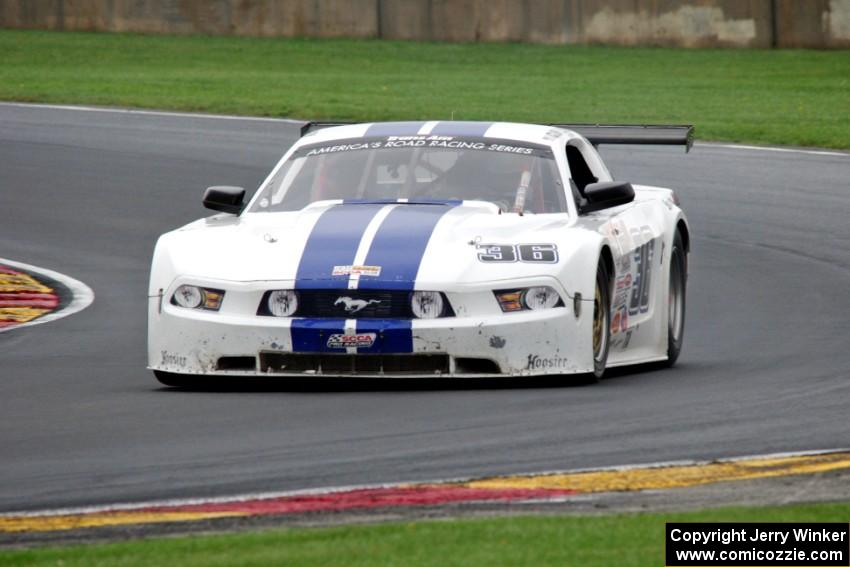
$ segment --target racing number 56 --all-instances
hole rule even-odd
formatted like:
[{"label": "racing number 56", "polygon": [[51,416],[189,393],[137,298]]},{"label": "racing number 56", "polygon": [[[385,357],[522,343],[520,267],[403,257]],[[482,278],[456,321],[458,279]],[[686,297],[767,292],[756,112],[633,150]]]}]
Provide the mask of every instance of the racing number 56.
[{"label": "racing number 56", "polygon": [[477,249],[482,251],[478,253],[478,260],[484,262],[514,262],[518,261],[532,263],[558,263],[557,245],[553,244],[528,244],[514,245],[492,244],[478,244]]},{"label": "racing number 56", "polygon": [[636,265],[636,272],[633,281],[632,291],[629,304],[629,315],[633,316],[639,313],[646,313],[649,308],[652,270],[652,265],[655,254],[655,247],[656,241],[652,238],[652,234],[648,227],[643,227],[640,231],[636,229],[631,230],[635,236],[639,235],[641,231],[648,234],[649,240],[642,245],[636,248],[633,253],[633,260]]}]

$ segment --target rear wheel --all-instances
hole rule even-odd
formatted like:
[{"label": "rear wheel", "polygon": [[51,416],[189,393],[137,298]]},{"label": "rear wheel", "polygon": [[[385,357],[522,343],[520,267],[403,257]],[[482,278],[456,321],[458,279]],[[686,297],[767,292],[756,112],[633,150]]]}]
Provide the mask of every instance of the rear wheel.
[{"label": "rear wheel", "polygon": [[610,344],[610,284],[609,275],[604,263],[600,261],[597,268],[594,298],[592,334],[592,341],[594,370],[588,377],[591,382],[599,381],[605,372]]},{"label": "rear wheel", "polygon": [[687,255],[679,230],[675,233],[671,255],[669,274],[668,311],[668,345],[666,366],[673,366],[679,357],[683,343],[683,338],[685,317],[686,297],[687,269]]}]

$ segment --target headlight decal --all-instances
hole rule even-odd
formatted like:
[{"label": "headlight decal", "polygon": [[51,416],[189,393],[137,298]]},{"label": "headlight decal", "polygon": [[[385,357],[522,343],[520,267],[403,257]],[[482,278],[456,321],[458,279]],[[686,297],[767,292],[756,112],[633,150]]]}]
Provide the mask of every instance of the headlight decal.
[{"label": "headlight decal", "polygon": [[186,284],[178,286],[171,298],[170,304],[189,309],[199,309],[211,311],[219,311],[225,294],[224,290],[210,288],[206,288],[193,285]]},{"label": "headlight decal", "polygon": [[445,308],[445,303],[441,293],[432,291],[414,291],[411,295],[411,309],[414,316],[420,319],[435,319],[444,316]]},{"label": "headlight decal", "polygon": [[203,309],[217,311],[220,309],[224,296],[224,291],[220,290],[204,289],[204,298]]},{"label": "headlight decal", "polygon": [[503,312],[521,311],[524,307],[522,301],[522,290],[511,290],[507,291],[495,291],[494,293]]},{"label": "headlight decal", "polygon": [[526,308],[533,310],[549,309],[556,306],[561,300],[559,295],[551,286],[535,286],[527,289],[523,294],[523,303]]},{"label": "headlight decal", "polygon": [[298,298],[297,293],[293,290],[275,290],[267,293],[266,306],[270,314],[277,317],[289,317],[295,314],[298,308]]},{"label": "headlight decal", "polygon": [[506,313],[530,310],[544,310],[564,306],[562,299],[556,290],[549,286],[533,286],[528,288],[522,288],[506,290],[494,290],[493,292],[502,311]]}]

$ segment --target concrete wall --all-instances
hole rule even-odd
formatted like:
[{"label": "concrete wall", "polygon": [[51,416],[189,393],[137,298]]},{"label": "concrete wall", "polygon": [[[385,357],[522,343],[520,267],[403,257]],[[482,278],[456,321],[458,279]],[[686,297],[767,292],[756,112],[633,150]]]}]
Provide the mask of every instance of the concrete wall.
[{"label": "concrete wall", "polygon": [[777,0],[777,46],[782,47],[819,47],[846,48],[850,47],[850,0]]},{"label": "concrete wall", "polygon": [[267,36],[350,37],[377,37],[378,0],[0,0],[0,27],[78,30],[125,31],[148,33],[193,33]]},{"label": "concrete wall", "polygon": [[348,37],[448,41],[515,41],[561,44],[588,44],[757,47],[802,47],[833,48],[850,47],[850,0],[0,0],[0,27],[78,30],[128,31],[151,33],[198,33],[267,36]]}]

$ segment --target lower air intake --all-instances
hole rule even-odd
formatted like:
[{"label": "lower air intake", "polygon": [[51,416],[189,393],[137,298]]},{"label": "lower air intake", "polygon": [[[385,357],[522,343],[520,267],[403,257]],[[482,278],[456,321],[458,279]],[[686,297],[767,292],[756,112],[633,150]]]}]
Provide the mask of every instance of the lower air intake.
[{"label": "lower air intake", "polygon": [[384,375],[391,376],[445,374],[449,372],[449,356],[440,354],[382,355],[361,354],[355,355],[331,354],[260,353],[260,369],[264,373],[347,375]]},{"label": "lower air intake", "polygon": [[459,358],[455,358],[455,372],[458,374],[500,374],[501,370],[498,364],[490,359],[474,358]]},{"label": "lower air intake", "polygon": [[229,357],[220,357],[217,362],[217,370],[221,370],[225,371],[229,370],[248,371],[256,371],[256,358],[252,356],[231,356]]}]

